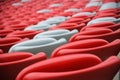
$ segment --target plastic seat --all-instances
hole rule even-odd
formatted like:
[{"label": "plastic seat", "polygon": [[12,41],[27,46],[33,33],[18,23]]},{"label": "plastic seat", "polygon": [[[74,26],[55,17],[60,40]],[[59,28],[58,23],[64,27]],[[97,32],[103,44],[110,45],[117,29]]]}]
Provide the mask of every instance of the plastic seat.
[{"label": "plastic seat", "polygon": [[[112,8],[113,9],[117,8],[117,5],[116,0],[104,0],[103,3],[103,4],[100,9],[100,10],[111,9]],[[112,6],[111,7],[111,5],[112,5]]]},{"label": "plastic seat", "polygon": [[61,45],[65,44],[67,41],[65,39],[61,39],[57,40],[52,38],[41,38],[39,39],[34,39],[22,42],[12,46],[9,51],[10,52],[19,52],[17,51],[22,52],[22,51],[26,52],[30,52],[34,54],[41,52],[44,52],[48,55],[46,56],[50,56],[53,50],[60,46]]},{"label": "plastic seat", "polygon": [[42,52],[35,55],[31,54],[33,53],[23,52],[13,52],[15,53],[10,53],[0,54],[0,76],[1,74],[0,79],[7,80],[15,80],[16,77],[21,70],[28,66],[32,64],[46,59],[46,57],[45,53],[42,53]]},{"label": "plastic seat", "polygon": [[78,13],[73,15],[73,17],[82,16],[95,16],[96,13],[94,12],[80,12]]},{"label": "plastic seat", "polygon": [[14,31],[15,30],[8,30],[4,29],[6,30],[2,29],[4,30],[0,30],[0,37],[4,38],[5,37],[10,33]]},{"label": "plastic seat", "polygon": [[89,6],[91,7],[86,7],[81,11],[84,12],[97,12],[99,10],[100,6]]},{"label": "plastic seat", "polygon": [[79,24],[79,25],[76,23],[62,23],[62,24],[55,26],[51,27],[49,30],[64,29],[71,30],[78,29],[76,30],[80,30],[86,25],[83,23]]},{"label": "plastic seat", "polygon": [[90,25],[91,26],[86,26],[81,29],[81,33],[83,31],[92,29],[97,28],[106,28],[110,29],[114,31],[119,29],[120,27],[120,23],[115,24],[114,22],[101,22],[103,23],[98,23]]},{"label": "plastic seat", "polygon": [[93,55],[87,54],[77,54],[73,55],[70,55],[64,56],[53,58],[37,63],[34,64],[22,70],[18,75],[16,79],[17,80],[112,80],[115,75],[120,68],[120,59],[115,56],[111,56],[111,57],[104,61],[102,61],[97,57]]},{"label": "plastic seat", "polygon": [[11,37],[13,38],[4,38],[0,39],[0,49],[4,50],[2,51],[4,52],[8,52],[12,45],[13,46],[15,44],[19,43],[20,42],[28,40],[27,38],[25,39],[18,38],[14,37],[15,38]]},{"label": "plastic seat", "polygon": [[117,18],[111,17],[100,17],[102,18],[97,18],[92,20],[89,22],[88,22],[87,26],[98,23],[107,22],[115,22],[113,21],[117,20]]},{"label": "plastic seat", "polygon": [[107,9],[99,11],[95,17],[95,18],[106,17],[117,17],[117,9]]},{"label": "plastic seat", "polygon": [[92,0],[87,4],[86,4],[85,8],[95,6],[101,6],[102,4],[102,2],[100,1],[92,1]]},{"label": "plastic seat", "polygon": [[120,35],[119,37],[120,33],[120,29],[119,29],[115,31],[110,30],[112,29],[100,28],[94,28],[92,29],[91,27],[91,29],[80,32],[74,35],[70,38],[70,42],[82,40],[88,39],[92,39],[97,38],[107,40],[109,42],[111,42],[115,40],[116,39],[120,39]]},{"label": "plastic seat", "polygon": [[55,57],[64,55],[75,54],[89,53],[94,54],[101,58],[103,60],[104,60],[113,55],[117,55],[119,53],[120,49],[120,39],[115,40],[111,42],[110,43],[105,40],[101,39],[87,39],[85,40],[77,41],[66,44],[55,49],[52,54],[51,57]]},{"label": "plastic seat", "polygon": [[47,31],[49,28],[54,26],[55,25],[51,25],[45,22],[41,22],[35,25],[32,25],[25,28],[24,31],[29,30],[43,30]]},{"label": "plastic seat", "polygon": [[78,18],[86,20],[87,19],[91,19],[95,16],[91,16],[83,15],[77,16],[79,15],[75,16],[72,16],[72,18]]},{"label": "plastic seat", "polygon": [[48,31],[38,34],[34,36],[34,39],[44,38],[48,37],[46,38],[54,38],[58,40],[62,38],[64,38],[68,41],[70,37],[78,32],[77,30],[73,30],[71,31],[63,29],[59,30],[54,30]]},{"label": "plastic seat", "polygon": [[87,23],[92,19],[88,18],[86,19],[80,18],[73,18],[75,17],[71,18],[64,22],[69,23],[75,23],[79,24],[83,23]]},{"label": "plastic seat", "polygon": [[31,39],[37,34],[43,32],[43,30],[37,31],[33,30],[29,31],[31,30],[27,31],[15,31],[7,35],[7,37],[14,37],[27,38]]},{"label": "plastic seat", "polygon": [[9,26],[8,24],[6,28],[5,26],[5,29],[16,30],[22,30],[28,26],[29,25],[25,23],[22,23],[18,24],[13,24]]},{"label": "plastic seat", "polygon": [[[98,64],[102,62],[99,58],[93,55],[87,54],[76,54],[74,55],[70,55],[54,58],[52,58],[44,61],[40,63],[40,62],[30,66],[21,71],[18,75],[16,79],[17,80],[26,80],[25,78],[28,74],[36,72],[41,73],[41,72],[46,73],[47,71],[50,75],[54,72],[57,72],[55,73],[59,74],[59,72],[64,73],[64,72],[68,72],[69,73],[68,71],[72,72],[82,69],[90,67]],[[56,79],[58,79],[58,80],[62,79],[60,77]],[[46,76],[47,79],[47,75],[43,75]],[[55,76],[57,77],[57,75],[53,76],[55,77]],[[40,78],[37,80],[41,80]],[[34,76],[31,77],[35,78]],[[82,64],[83,62],[84,64],[84,65]],[[50,76],[49,79],[51,79]],[[46,80],[45,77],[44,80]],[[54,78],[52,79],[54,80]]]},{"label": "plastic seat", "polygon": [[57,16],[55,17],[49,18],[46,20],[44,21],[47,23],[52,25],[53,24],[59,24],[63,22],[67,19],[67,17],[61,16]]}]

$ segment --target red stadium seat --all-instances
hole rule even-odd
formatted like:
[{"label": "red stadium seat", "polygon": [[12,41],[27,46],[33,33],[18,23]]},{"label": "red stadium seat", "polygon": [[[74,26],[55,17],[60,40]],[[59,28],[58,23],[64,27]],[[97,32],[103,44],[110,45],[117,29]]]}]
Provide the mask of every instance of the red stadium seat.
[{"label": "red stadium seat", "polygon": [[111,57],[104,61],[102,61],[97,57],[93,55],[87,54],[73,54],[75,55],[70,55],[64,56],[53,58],[40,62],[34,64],[30,66],[29,66],[21,71],[18,75],[16,79],[17,80],[112,80],[114,76],[120,68],[119,62],[120,64],[120,59],[115,56],[111,56]]},{"label": "red stadium seat", "polygon": [[88,29],[89,31],[89,29],[93,29],[96,28],[94,29],[98,28],[98,29],[102,28],[106,28],[110,29],[114,31],[119,29],[120,27],[120,23],[114,24],[116,23],[110,22],[102,22],[104,23],[99,23],[93,24],[89,26],[86,26],[80,30],[82,31],[80,32],[84,31]]},{"label": "red stadium seat", "polygon": [[34,63],[38,62],[42,60],[45,60],[46,58],[46,57],[45,53],[41,53],[43,52],[36,54],[38,55],[33,55],[32,53],[24,52],[12,52],[14,53],[10,53],[0,54],[0,72],[1,70],[0,76],[1,74],[0,79],[7,80],[15,80],[16,77],[19,72],[26,67]]},{"label": "red stadium seat", "polygon": [[111,42],[110,43],[105,40],[101,39],[87,39],[85,40],[84,40],[72,42],[69,43],[59,47],[54,50],[51,56],[51,57],[55,57],[65,55],[74,54],[78,54],[89,53],[94,54],[101,58],[103,60],[104,60],[113,55],[117,55],[119,53],[120,49],[120,39],[115,40]]},{"label": "red stadium seat", "polygon": [[9,50],[12,45],[13,47],[13,45],[18,43],[21,42],[28,40],[27,38],[24,39],[13,37],[9,38],[4,38],[0,39],[0,49],[4,50],[2,51],[4,52],[8,52],[8,50]]},{"label": "red stadium seat", "polygon": [[28,31],[15,31],[7,35],[7,37],[13,37],[26,38],[32,39],[36,34],[43,32],[43,30],[38,31],[32,30]]},{"label": "red stadium seat", "polygon": [[72,36],[70,40],[70,42],[75,41],[83,40],[88,39],[93,39],[97,38],[107,40],[109,42],[111,42],[117,39],[120,39],[120,35],[119,37],[120,33],[120,29],[119,29],[115,31],[110,30],[112,29],[102,28],[90,28],[86,30],[78,33]]}]

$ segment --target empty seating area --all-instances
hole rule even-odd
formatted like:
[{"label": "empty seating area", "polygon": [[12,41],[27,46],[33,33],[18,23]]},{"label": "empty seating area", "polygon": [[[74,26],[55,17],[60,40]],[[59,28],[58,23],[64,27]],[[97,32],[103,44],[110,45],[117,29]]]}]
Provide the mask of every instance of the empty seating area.
[{"label": "empty seating area", "polygon": [[0,80],[120,80],[120,22],[120,0],[0,0]]}]

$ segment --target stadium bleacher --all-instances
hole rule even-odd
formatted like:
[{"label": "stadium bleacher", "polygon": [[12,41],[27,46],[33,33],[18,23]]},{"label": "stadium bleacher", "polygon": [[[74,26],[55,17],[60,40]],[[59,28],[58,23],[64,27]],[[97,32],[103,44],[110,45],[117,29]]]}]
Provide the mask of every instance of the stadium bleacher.
[{"label": "stadium bleacher", "polygon": [[120,0],[0,0],[0,80],[120,80]]}]

